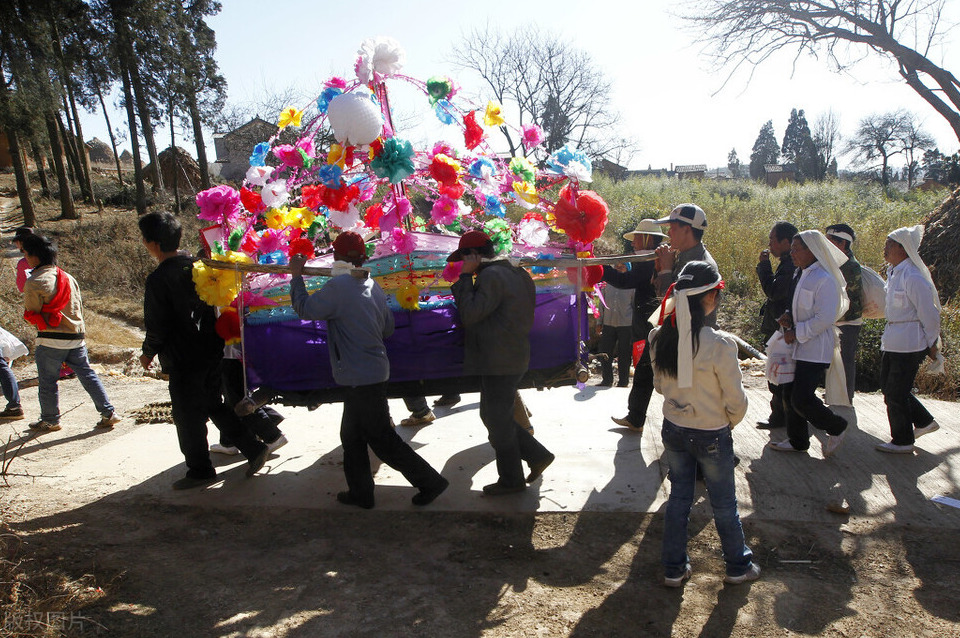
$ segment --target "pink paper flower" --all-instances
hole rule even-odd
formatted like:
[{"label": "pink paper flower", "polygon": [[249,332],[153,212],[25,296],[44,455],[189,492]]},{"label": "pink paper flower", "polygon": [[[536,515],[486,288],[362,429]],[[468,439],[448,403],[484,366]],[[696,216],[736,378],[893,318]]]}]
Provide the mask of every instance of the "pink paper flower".
[{"label": "pink paper flower", "polygon": [[457,281],[462,271],[463,265],[463,261],[457,261],[453,262],[448,262],[441,273],[441,277],[448,283],[453,283]]},{"label": "pink paper flower", "polygon": [[522,126],[523,145],[528,152],[542,143],[543,139],[543,131],[537,124],[526,124]]},{"label": "pink paper flower", "polygon": [[273,229],[265,229],[261,235],[259,243],[259,252],[262,254],[267,254],[275,252],[281,249],[281,241],[282,237],[280,233]]},{"label": "pink paper flower", "polygon": [[200,209],[199,218],[205,220],[221,224],[234,225],[239,215],[241,203],[240,195],[238,191],[227,185],[220,185],[201,192],[196,195],[196,202]]},{"label": "pink paper flower", "polygon": [[329,79],[325,84],[325,87],[331,88],[346,89],[346,81],[342,78],[335,76]]},{"label": "pink paper flower", "polygon": [[307,156],[312,158],[316,157],[315,150],[315,146],[314,141],[312,137],[304,137],[299,140],[296,144],[296,148],[302,150]]},{"label": "pink paper flower", "polygon": [[298,148],[289,144],[277,145],[273,150],[274,154],[284,165],[295,168],[299,168],[303,166],[303,157],[300,153]]},{"label": "pink paper flower", "polygon": [[391,232],[391,246],[394,252],[400,254],[412,253],[416,248],[416,239],[414,235],[401,228],[394,228]]},{"label": "pink paper flower", "polygon": [[456,218],[459,211],[459,207],[457,201],[445,195],[441,195],[434,204],[431,211],[431,215],[434,222],[440,225],[447,225],[452,223]]}]

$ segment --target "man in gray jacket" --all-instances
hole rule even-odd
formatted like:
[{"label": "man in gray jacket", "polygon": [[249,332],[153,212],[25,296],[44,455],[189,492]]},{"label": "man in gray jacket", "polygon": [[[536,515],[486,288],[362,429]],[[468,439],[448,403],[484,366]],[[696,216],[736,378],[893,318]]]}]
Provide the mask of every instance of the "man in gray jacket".
[{"label": "man in gray jacket", "polygon": [[[670,286],[676,282],[678,274],[684,265],[692,261],[703,261],[717,267],[716,261],[702,243],[702,238],[707,227],[706,213],[698,206],[691,203],[677,205],[667,217],[657,220],[657,224],[667,227],[666,232],[670,243],[660,245],[656,248],[657,262],[657,275],[655,280],[658,296],[665,297]],[[706,326],[717,328],[716,308],[706,318]]]},{"label": "man in gray jacket", "polygon": [[514,266],[505,259],[494,259],[493,243],[485,233],[473,230],[461,236],[458,248],[448,257],[448,261],[463,261],[461,276],[452,286],[452,291],[466,335],[464,373],[468,375],[479,375],[481,388],[480,414],[496,454],[498,481],[483,488],[484,494],[492,496],[519,492],[526,489],[521,461],[526,461],[530,468],[526,483],[533,483],[556,458],[513,418],[513,405],[519,382],[528,368],[530,357],[529,334],[533,325],[536,293],[533,281],[525,270]]}]

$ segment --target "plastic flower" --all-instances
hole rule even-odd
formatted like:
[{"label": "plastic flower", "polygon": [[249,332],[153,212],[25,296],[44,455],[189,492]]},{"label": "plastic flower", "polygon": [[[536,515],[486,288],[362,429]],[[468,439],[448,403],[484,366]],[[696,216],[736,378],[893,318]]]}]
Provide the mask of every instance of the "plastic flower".
[{"label": "plastic flower", "polygon": [[391,138],[384,141],[382,151],[370,162],[370,166],[376,176],[387,179],[393,184],[397,184],[415,172],[413,161],[414,151],[410,142],[396,138]]},{"label": "plastic flower", "polygon": [[287,144],[277,145],[273,150],[274,155],[286,166],[297,168],[303,167],[304,163],[304,159],[299,149],[292,145]]},{"label": "plastic flower", "polygon": [[330,209],[329,214],[329,220],[333,225],[345,230],[350,229],[361,223],[361,214],[354,204],[350,204],[343,210]]},{"label": "plastic flower", "polygon": [[315,256],[314,246],[313,242],[309,239],[305,237],[299,237],[290,242],[288,249],[288,256],[292,257],[295,255],[302,255],[309,259]]},{"label": "plastic flower", "polygon": [[261,233],[258,245],[259,252],[262,254],[268,254],[280,250],[282,243],[282,235],[277,230],[268,228]]},{"label": "plastic flower", "polygon": [[500,126],[504,124],[505,120],[502,115],[502,107],[500,104],[493,101],[489,101],[485,108],[484,119],[484,124],[489,127]]},{"label": "plastic flower", "polygon": [[469,173],[473,178],[485,180],[496,175],[497,169],[493,161],[486,157],[480,157],[473,162],[469,168]]},{"label": "plastic flower", "polygon": [[459,213],[459,207],[457,201],[444,194],[433,204],[431,211],[431,217],[434,222],[440,225],[446,225],[452,223]]},{"label": "plastic flower", "polygon": [[222,309],[220,314],[215,323],[215,331],[227,345],[235,344],[241,342],[241,328],[239,314],[236,308],[229,306]]},{"label": "plastic flower", "polygon": [[[212,306],[221,307],[228,306],[239,293],[242,278],[235,271],[209,267],[199,260],[193,263],[192,276],[198,294],[203,301]],[[250,263],[250,258],[242,253],[228,252],[222,260],[236,263]]]},{"label": "plastic flower", "polygon": [[454,95],[456,91],[453,80],[446,76],[433,76],[427,80],[426,85],[427,93],[429,97],[431,106],[441,101],[447,101]]},{"label": "plastic flower", "polygon": [[270,147],[269,142],[260,142],[255,146],[249,159],[251,166],[256,167],[264,166],[267,154],[269,153]]},{"label": "plastic flower", "polygon": [[539,247],[544,245],[549,238],[549,228],[539,213],[527,213],[517,225],[517,236],[520,241],[529,246]]},{"label": "plastic flower", "polygon": [[317,100],[317,108],[319,113],[326,114],[331,100],[339,95],[343,94],[343,87],[327,86],[321,93]]},{"label": "plastic flower", "polygon": [[405,254],[412,253],[416,248],[416,238],[412,233],[408,233],[402,227],[396,227],[391,232],[390,237],[391,247],[394,253],[401,254]]},{"label": "plastic flower", "polygon": [[465,128],[464,135],[465,144],[468,149],[472,150],[478,146],[486,135],[483,129],[476,121],[476,111],[471,111],[464,116],[464,124]]},{"label": "plastic flower", "polygon": [[575,192],[569,183],[561,189],[554,210],[556,228],[564,230],[571,240],[584,244],[589,244],[601,236],[606,225],[609,212],[607,204],[597,193],[590,191],[583,191]]},{"label": "plastic flower", "polygon": [[512,187],[517,196],[524,201],[530,204],[535,204],[539,203],[539,196],[533,183],[524,181],[522,182],[513,182]]},{"label": "plastic flower", "polygon": [[364,40],[358,52],[358,57],[355,68],[358,79],[365,84],[373,81],[380,82],[385,78],[399,73],[405,62],[405,52],[395,39],[383,36]]},{"label": "plastic flower", "polygon": [[442,123],[448,125],[456,123],[456,115],[452,105],[445,99],[441,99],[435,102],[434,108],[436,116]]},{"label": "plastic flower", "polygon": [[336,188],[341,181],[342,171],[341,167],[335,164],[327,164],[322,166],[317,173],[317,177],[322,181],[325,186],[332,188]]},{"label": "plastic flower", "polygon": [[456,282],[459,278],[462,271],[463,263],[462,261],[456,261],[454,262],[448,262],[441,273],[441,276],[446,282],[451,283]]},{"label": "plastic flower", "polygon": [[499,219],[494,219],[487,222],[484,226],[484,230],[490,237],[494,245],[495,252],[504,254],[509,253],[513,246],[511,230],[509,225],[505,220]]},{"label": "plastic flower", "polygon": [[521,127],[522,135],[522,142],[525,148],[528,152],[542,143],[543,139],[543,131],[537,124],[526,124]]},{"label": "plastic flower", "polygon": [[281,112],[279,117],[278,126],[282,129],[292,125],[296,127],[300,127],[303,114],[303,111],[299,110],[294,107],[288,107]]},{"label": "plastic flower", "polygon": [[520,176],[524,181],[531,182],[535,181],[535,168],[531,162],[525,157],[515,157],[511,159],[509,166],[510,171],[515,175]]},{"label": "plastic flower", "polygon": [[419,302],[419,289],[412,282],[408,282],[399,289],[396,294],[397,301],[401,308],[408,310],[415,311],[420,309]]},{"label": "plastic flower", "polygon": [[245,187],[240,188],[240,199],[244,209],[251,213],[255,214],[263,212],[265,210],[265,206],[259,193],[256,192]]},{"label": "plastic flower", "polygon": [[548,168],[552,171],[580,181],[591,181],[592,177],[592,164],[585,154],[568,143],[548,157],[546,164]]},{"label": "plastic flower", "polygon": [[460,163],[454,159],[444,154],[438,154],[434,156],[429,168],[430,175],[438,182],[445,185],[453,185],[458,181],[459,171],[462,169]]},{"label": "plastic flower", "polygon": [[287,190],[286,180],[276,180],[265,185],[261,192],[261,197],[265,206],[269,208],[275,208],[285,205],[289,200],[289,193]]},{"label": "plastic flower", "polygon": [[197,193],[196,202],[200,209],[199,218],[205,220],[220,224],[233,225],[239,215],[241,203],[240,193],[228,185],[220,185]]},{"label": "plastic flower", "polygon": [[364,214],[364,224],[369,228],[375,230],[379,229],[380,225],[380,220],[384,213],[382,204],[379,203],[369,206]]},{"label": "plastic flower", "polygon": [[484,207],[486,212],[491,215],[502,218],[505,217],[506,212],[505,208],[499,198],[493,195],[489,195],[484,200]]},{"label": "plastic flower", "polygon": [[246,180],[249,184],[257,186],[264,186],[271,176],[274,170],[274,167],[262,165],[256,165],[247,170],[245,177]]}]

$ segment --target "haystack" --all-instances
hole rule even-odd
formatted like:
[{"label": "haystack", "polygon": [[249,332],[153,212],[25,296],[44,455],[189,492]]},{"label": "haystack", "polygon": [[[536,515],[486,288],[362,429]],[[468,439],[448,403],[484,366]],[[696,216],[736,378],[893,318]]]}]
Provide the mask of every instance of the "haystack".
[{"label": "haystack", "polygon": [[[170,147],[159,153],[159,161],[164,188],[173,189],[175,165],[177,172],[178,187],[181,193],[196,193],[201,187],[200,169],[196,161],[183,149],[175,146],[176,158],[174,163],[174,147]],[[145,179],[152,183],[152,163],[144,168]]]},{"label": "haystack", "polygon": [[95,137],[86,143],[88,150],[89,158],[92,163],[114,163],[114,155],[111,146]]},{"label": "haystack", "polygon": [[924,235],[919,251],[921,257],[929,268],[942,300],[950,300],[960,289],[960,187],[943,202],[922,221],[925,227]]}]

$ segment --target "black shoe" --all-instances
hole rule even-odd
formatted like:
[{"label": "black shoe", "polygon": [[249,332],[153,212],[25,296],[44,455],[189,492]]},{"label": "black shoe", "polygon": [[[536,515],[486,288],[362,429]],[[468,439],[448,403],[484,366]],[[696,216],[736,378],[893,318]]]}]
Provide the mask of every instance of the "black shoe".
[{"label": "black shoe", "polygon": [[756,425],[757,429],[770,430],[779,428],[784,426],[777,423],[772,422],[768,420],[757,420]]},{"label": "black shoe", "polygon": [[219,477],[215,474],[205,477],[197,478],[188,475],[176,481],[171,485],[174,490],[185,490],[205,486],[213,483],[217,481]]},{"label": "black shoe", "polygon": [[610,380],[602,380],[598,383],[595,385],[598,387],[612,387],[613,383],[612,379]]},{"label": "black shoe", "polygon": [[372,498],[368,501],[357,498],[348,491],[338,492],[336,496],[337,501],[346,505],[352,505],[360,507],[364,509],[372,509],[374,506],[374,502]]},{"label": "black shoe", "polygon": [[433,402],[433,407],[452,407],[459,403],[461,399],[460,395],[443,395]]},{"label": "black shoe", "polygon": [[483,487],[483,494],[489,496],[497,496],[522,492],[526,489],[526,485],[522,484],[517,486],[511,486],[503,485],[498,482]]},{"label": "black shoe", "polygon": [[545,469],[555,460],[555,455],[551,454],[539,461],[530,465],[530,472],[526,479],[526,483],[532,483],[540,477]]},{"label": "black shoe", "polygon": [[617,387],[621,387],[621,388],[630,386],[629,385],[629,381],[620,381],[619,383],[618,381]]},{"label": "black shoe", "polygon": [[246,471],[246,475],[248,478],[253,476],[263,467],[271,452],[270,447],[263,445],[262,451],[252,458],[248,460],[248,467]]},{"label": "black shoe", "polygon": [[441,478],[441,482],[432,488],[426,489],[422,489],[415,495],[411,499],[413,504],[419,506],[424,506],[429,504],[445,491],[449,485],[449,481],[445,478]]}]

